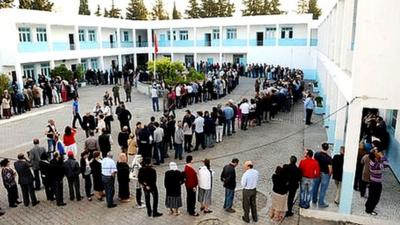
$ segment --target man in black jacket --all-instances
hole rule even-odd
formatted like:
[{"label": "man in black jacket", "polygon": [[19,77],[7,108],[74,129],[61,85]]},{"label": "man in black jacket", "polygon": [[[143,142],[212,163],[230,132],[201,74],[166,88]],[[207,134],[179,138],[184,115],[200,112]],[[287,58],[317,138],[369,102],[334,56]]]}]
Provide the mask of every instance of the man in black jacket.
[{"label": "man in black jacket", "polygon": [[298,188],[299,188],[299,184],[301,180],[302,176],[301,170],[296,166],[297,159],[295,156],[291,156],[290,159],[290,164],[284,164],[283,168],[286,174],[286,176],[288,180],[288,191],[289,189],[288,196],[288,203],[287,201],[288,206],[288,210],[286,213],[286,217],[289,217],[293,215],[292,209],[293,207],[294,202],[294,198]]},{"label": "man in black jacket", "polygon": [[[28,162],[23,153],[19,153],[17,157],[18,159],[19,160],[14,163],[15,170],[16,169],[18,176],[18,181],[21,187],[23,198],[24,205],[28,207],[31,198],[32,203],[32,207],[38,204],[39,202],[36,197],[34,190],[33,183],[33,176],[30,168],[31,164]],[[30,195],[30,200],[29,198]]]},{"label": "man in black jacket", "polygon": [[82,118],[82,127],[85,131],[86,135],[86,138],[88,138],[90,133],[96,129],[96,124],[95,117],[89,112],[87,112]]},{"label": "man in black jacket", "polygon": [[118,119],[120,122],[120,127],[122,131],[124,126],[128,127],[128,132],[131,133],[130,125],[130,121],[132,117],[132,116],[129,110],[127,110],[123,102],[121,104],[119,113],[116,115],[118,115]]},{"label": "man in black jacket", "polygon": [[233,158],[232,161],[228,165],[224,166],[223,170],[221,174],[221,180],[225,189],[225,196],[224,207],[225,211],[232,213],[236,212],[235,211],[232,207],[234,197],[234,193],[236,185],[236,176],[235,167],[238,165],[239,161],[237,158]]},{"label": "man in black jacket", "polygon": [[118,143],[121,148],[121,151],[126,154],[127,154],[128,147],[128,143],[129,135],[128,128],[129,127],[125,126],[121,129],[123,130],[118,134]]},{"label": "man in black jacket", "polygon": [[75,160],[74,155],[72,151],[70,151],[67,153],[68,158],[64,163],[65,174],[67,178],[69,189],[70,200],[73,201],[75,198],[74,189],[75,187],[75,190],[77,201],[80,201],[82,198],[80,194],[80,185],[79,180],[80,168],[79,163]]},{"label": "man in black jacket", "polygon": [[54,180],[53,185],[53,189],[55,193],[56,200],[57,206],[65,206],[66,204],[63,199],[63,179],[65,174],[64,171],[63,160],[62,156],[60,156],[58,152],[55,152],[53,158],[50,162],[51,167],[53,171],[53,176]]},{"label": "man in black jacket", "polygon": [[104,128],[102,129],[102,133],[103,134],[99,135],[98,140],[99,147],[102,154],[102,156],[104,159],[107,155],[107,153],[111,151],[111,146],[113,143],[111,136],[108,132],[106,128]]},{"label": "man in black jacket", "polygon": [[[145,195],[145,199],[147,211],[148,216],[151,217],[151,216],[156,217],[162,216],[164,214],[158,212],[157,207],[158,209],[158,190],[156,185],[157,175],[156,171],[151,165],[151,158],[146,158],[144,161],[144,167],[140,168],[138,174],[138,179],[139,183],[143,186],[143,190]],[[150,193],[153,197],[153,208],[151,208],[150,199]]]}]

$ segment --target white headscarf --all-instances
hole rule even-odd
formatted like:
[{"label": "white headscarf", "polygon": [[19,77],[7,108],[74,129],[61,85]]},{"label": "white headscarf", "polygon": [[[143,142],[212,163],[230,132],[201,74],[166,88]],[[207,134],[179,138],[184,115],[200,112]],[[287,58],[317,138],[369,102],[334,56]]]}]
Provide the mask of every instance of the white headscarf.
[{"label": "white headscarf", "polygon": [[170,170],[178,170],[177,164],[174,162],[170,162],[169,164]]},{"label": "white headscarf", "polygon": [[143,160],[142,155],[135,155],[133,160],[132,163],[132,167],[135,167],[133,166],[138,165],[140,168],[141,166],[141,164],[140,164],[142,161]]}]

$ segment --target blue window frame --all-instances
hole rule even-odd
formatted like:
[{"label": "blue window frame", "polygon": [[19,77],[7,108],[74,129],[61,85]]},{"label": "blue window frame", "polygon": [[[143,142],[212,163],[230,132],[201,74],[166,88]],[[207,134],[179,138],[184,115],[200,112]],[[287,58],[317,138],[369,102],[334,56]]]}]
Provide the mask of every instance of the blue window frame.
[{"label": "blue window frame", "polygon": [[19,34],[19,41],[22,42],[31,42],[31,32],[30,28],[26,27],[20,27],[18,28]]},{"label": "blue window frame", "polygon": [[85,30],[81,30],[80,28],[79,33],[79,40],[80,42],[84,42],[85,40]]},{"label": "blue window frame", "polygon": [[227,31],[227,39],[237,39],[237,29],[235,28],[228,28]]},{"label": "blue window frame", "polygon": [[182,30],[179,32],[180,36],[180,40],[188,40],[188,31],[186,30]]},{"label": "blue window frame", "polygon": [[214,40],[216,40],[220,39],[220,33],[219,29],[213,29],[212,31],[213,35],[214,36],[212,36]]},{"label": "blue window frame", "polygon": [[94,30],[88,30],[88,40],[92,42],[95,42],[96,40],[96,31]]}]

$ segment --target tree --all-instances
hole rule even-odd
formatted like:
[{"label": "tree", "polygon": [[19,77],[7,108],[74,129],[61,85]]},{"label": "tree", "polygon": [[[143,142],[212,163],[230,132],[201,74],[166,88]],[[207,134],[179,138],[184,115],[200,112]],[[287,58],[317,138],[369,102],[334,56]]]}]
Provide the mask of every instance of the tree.
[{"label": "tree", "polygon": [[31,3],[31,9],[34,10],[48,11],[52,11],[52,9],[54,5],[55,4],[47,0],[33,0]]},{"label": "tree", "polygon": [[211,17],[227,17],[232,16],[235,10],[235,8],[234,4],[229,1],[231,0],[202,0],[200,17],[204,18]]},{"label": "tree", "polygon": [[65,65],[66,64],[61,64],[61,65],[54,67],[54,68],[51,72],[51,76],[55,78],[55,77],[59,76],[64,80],[65,80],[69,81],[73,79],[73,75],[72,71],[68,69]]},{"label": "tree", "polygon": [[217,17],[218,13],[218,8],[213,0],[202,0],[201,6],[200,17],[202,18],[213,17]]},{"label": "tree", "polygon": [[234,12],[235,12],[235,8],[234,3],[231,3],[230,0],[219,0],[217,1],[218,13],[218,17],[231,17]]},{"label": "tree", "polygon": [[19,8],[22,9],[31,9],[32,5],[32,2],[29,0],[19,0]]},{"label": "tree", "polygon": [[97,5],[97,9],[95,13],[94,14],[99,17],[101,16],[101,11],[100,13],[101,8],[100,10],[100,5]]},{"label": "tree", "polygon": [[[79,12],[79,15],[90,15],[91,13],[88,6],[88,0],[80,0],[79,10],[78,14]],[[99,10],[99,7],[98,8]]]},{"label": "tree", "polygon": [[243,0],[243,4],[245,8],[246,9],[242,10],[242,14],[243,16],[247,16],[262,15],[263,7],[263,0]]},{"label": "tree", "polygon": [[176,6],[176,2],[174,0],[174,4],[172,14],[172,19],[181,19],[181,13],[177,10]]},{"label": "tree", "polygon": [[128,7],[126,10],[126,19],[133,20],[147,20],[148,13],[143,1],[144,0],[131,0],[128,5]]},{"label": "tree", "polygon": [[308,0],[299,0],[298,2],[297,9],[297,13],[302,14],[307,13],[308,9]]},{"label": "tree", "polygon": [[188,7],[184,14],[186,14],[188,18],[200,18],[201,16],[201,9],[198,3],[197,4],[197,0],[189,0]]},{"label": "tree", "polygon": [[317,0],[309,0],[308,7],[308,12],[306,13],[310,13],[313,14],[313,19],[317,20],[321,14],[321,10],[318,6],[317,4]]},{"label": "tree", "polygon": [[165,10],[163,5],[163,1],[161,0],[156,0],[155,5],[153,7],[152,13],[151,13],[153,21],[154,20],[168,20],[169,18],[169,17]]},{"label": "tree", "polygon": [[109,13],[107,9],[105,7],[104,9],[103,16],[106,17],[110,16],[109,15]]},{"label": "tree", "polygon": [[[268,5],[268,15],[277,15],[282,13],[282,10],[281,12],[279,8],[280,4],[280,1],[278,0],[271,0]],[[266,0],[265,2],[267,2]]]},{"label": "tree", "polygon": [[112,0],[112,3],[110,11],[108,13],[108,17],[113,18],[120,18],[121,14],[121,9],[115,7],[114,0]]},{"label": "tree", "polygon": [[5,92],[3,91],[10,89],[10,79],[8,75],[4,74],[0,74],[0,93],[1,95]]},{"label": "tree", "polygon": [[3,8],[10,8],[14,7],[14,3],[13,5],[14,0],[3,0],[1,1],[0,2],[0,9]]}]

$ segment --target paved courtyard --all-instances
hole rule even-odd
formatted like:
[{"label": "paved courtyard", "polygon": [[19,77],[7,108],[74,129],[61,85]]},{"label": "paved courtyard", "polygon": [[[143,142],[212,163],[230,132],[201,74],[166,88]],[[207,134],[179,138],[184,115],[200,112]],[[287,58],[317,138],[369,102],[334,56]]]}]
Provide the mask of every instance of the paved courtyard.
[{"label": "paved courtyard", "polygon": [[[6,215],[0,218],[0,224],[148,224],[171,224],[180,225],[199,224],[203,225],[214,224],[244,224],[241,219],[242,210],[239,190],[233,207],[238,211],[232,214],[227,213],[222,210],[224,191],[219,178],[222,167],[234,157],[238,157],[241,163],[249,159],[254,162],[255,167],[260,173],[258,192],[259,224],[270,224],[267,214],[272,186],[271,177],[276,166],[288,163],[289,155],[295,155],[301,158],[304,147],[316,149],[326,138],[323,126],[318,124],[304,131],[302,105],[298,103],[290,113],[279,113],[276,119],[259,127],[251,128],[246,132],[239,131],[219,144],[214,148],[196,152],[192,154],[197,162],[195,166],[200,167],[199,161],[207,157],[211,159],[211,166],[215,173],[211,208],[214,212],[206,215],[202,214],[198,217],[189,217],[185,211],[186,204],[184,200],[183,214],[179,217],[167,215],[167,210],[164,205],[165,197],[165,190],[163,186],[163,175],[166,170],[171,159],[168,159],[165,165],[156,167],[158,175],[158,185],[160,194],[159,207],[164,216],[155,219],[147,217],[146,210],[133,208],[135,202],[127,203],[121,203],[117,200],[118,207],[111,209],[106,208],[106,203],[95,200],[89,202],[85,199],[79,202],[73,202],[69,201],[67,185],[64,180],[64,197],[67,207],[56,207],[54,203],[45,201],[44,190],[36,192],[41,203],[35,207],[25,207],[21,205],[15,209],[8,209],[6,192],[2,184],[0,187],[0,206],[6,210]],[[55,119],[59,131],[71,124],[72,116],[71,102],[63,104],[48,106],[19,117],[15,117],[15,121],[0,121],[0,156],[14,158],[20,152],[25,152],[30,149],[32,137],[39,137],[43,140],[41,144],[45,146],[44,131],[49,118]],[[134,90],[132,103],[127,103],[127,107],[133,114],[132,125],[139,121],[148,123],[150,116],[160,117],[159,113],[153,113],[151,109],[151,99]],[[253,79],[242,78],[238,88],[230,95],[220,100],[197,104],[189,107],[192,111],[201,110],[209,110],[218,103],[225,103],[229,98],[237,101],[243,97],[249,97],[253,95]],[[100,86],[80,89],[81,114],[93,108],[96,102],[101,102],[104,90],[110,90],[112,86]],[[301,224],[339,224],[334,222],[323,221],[301,217],[296,206],[295,211],[295,216],[284,220],[282,224],[294,225]],[[119,128],[119,122],[115,120],[112,126],[114,143],[113,147],[114,155],[120,151],[116,143],[116,139]],[[85,136],[83,130],[78,130],[77,142],[80,153]],[[240,178],[243,173],[242,167],[240,165],[237,169],[237,177]],[[181,119],[185,111],[180,109],[177,113],[177,119]],[[178,166],[183,170],[183,161],[179,161]],[[84,193],[83,181],[81,183],[81,193]],[[134,200],[134,191],[131,187],[131,194]],[[186,191],[183,191],[183,199],[185,200]],[[121,100],[125,99],[124,93]]]}]

